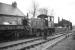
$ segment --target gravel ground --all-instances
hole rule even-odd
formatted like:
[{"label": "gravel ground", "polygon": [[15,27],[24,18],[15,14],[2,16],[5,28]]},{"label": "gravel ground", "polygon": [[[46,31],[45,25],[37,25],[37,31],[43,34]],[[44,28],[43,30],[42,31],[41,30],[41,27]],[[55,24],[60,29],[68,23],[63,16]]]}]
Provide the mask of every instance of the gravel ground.
[{"label": "gravel ground", "polygon": [[75,41],[71,35],[70,37],[69,37],[61,42],[57,44],[53,47],[52,48],[50,47],[45,50],[75,50]]}]

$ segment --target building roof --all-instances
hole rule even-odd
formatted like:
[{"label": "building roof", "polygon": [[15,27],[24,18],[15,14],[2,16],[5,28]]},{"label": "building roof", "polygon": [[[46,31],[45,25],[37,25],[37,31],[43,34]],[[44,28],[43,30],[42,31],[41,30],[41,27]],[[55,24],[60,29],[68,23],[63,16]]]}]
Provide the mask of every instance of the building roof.
[{"label": "building roof", "polygon": [[63,21],[59,21],[58,25],[59,23],[59,26],[71,25],[73,24],[69,21],[64,19],[61,20]]},{"label": "building roof", "polygon": [[26,16],[16,7],[14,7],[11,5],[3,3],[0,3],[0,14],[2,15],[5,14],[3,15],[8,15],[21,16]]},{"label": "building roof", "polygon": [[59,21],[59,23],[70,24],[71,24],[71,22],[67,20],[63,19],[61,20],[63,21]]}]

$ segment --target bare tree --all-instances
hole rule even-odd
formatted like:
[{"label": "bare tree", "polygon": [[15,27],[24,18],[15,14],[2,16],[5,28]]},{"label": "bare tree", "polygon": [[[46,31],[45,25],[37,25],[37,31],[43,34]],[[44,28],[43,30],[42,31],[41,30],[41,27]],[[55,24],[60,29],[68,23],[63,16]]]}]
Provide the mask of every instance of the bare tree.
[{"label": "bare tree", "polygon": [[36,13],[37,7],[37,6],[34,1],[33,8],[33,16],[34,18]]},{"label": "bare tree", "polygon": [[52,8],[51,13],[50,15],[53,16],[54,14],[54,8],[53,10]]},{"label": "bare tree", "polygon": [[48,9],[46,8],[40,8],[39,11],[40,14],[44,14],[47,15],[48,11]]},{"label": "bare tree", "polygon": [[33,4],[33,6],[31,7],[33,7],[31,11],[29,13],[33,15],[34,18],[36,16],[36,14],[38,7],[38,3],[37,5],[34,1]]}]

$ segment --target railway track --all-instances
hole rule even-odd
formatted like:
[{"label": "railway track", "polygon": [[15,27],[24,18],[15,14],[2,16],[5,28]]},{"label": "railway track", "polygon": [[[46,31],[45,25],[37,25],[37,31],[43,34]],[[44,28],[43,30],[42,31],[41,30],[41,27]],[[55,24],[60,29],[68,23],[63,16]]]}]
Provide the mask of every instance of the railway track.
[{"label": "railway track", "polygon": [[39,38],[27,39],[15,41],[10,42],[0,43],[0,50],[5,48],[9,48],[15,46],[25,43],[26,45],[26,43],[30,43],[34,41],[40,40],[41,38],[40,36]]},{"label": "railway track", "polygon": [[19,43],[10,45],[4,46],[0,46],[0,50],[21,50],[31,48],[42,44],[54,39],[59,37],[64,35],[62,34],[58,35],[52,37],[48,37],[48,40],[44,40],[41,38],[39,38],[31,40],[26,41]]}]

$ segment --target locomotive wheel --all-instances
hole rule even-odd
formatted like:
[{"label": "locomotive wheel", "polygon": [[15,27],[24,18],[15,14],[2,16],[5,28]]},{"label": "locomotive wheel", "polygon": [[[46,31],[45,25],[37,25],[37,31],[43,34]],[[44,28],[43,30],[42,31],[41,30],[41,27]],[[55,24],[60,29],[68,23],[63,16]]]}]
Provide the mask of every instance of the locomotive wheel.
[{"label": "locomotive wheel", "polygon": [[41,32],[41,35],[44,36],[44,32]]},{"label": "locomotive wheel", "polygon": [[75,35],[72,35],[72,39],[75,40]]},{"label": "locomotive wheel", "polygon": [[18,38],[19,36],[18,32],[15,32],[15,37]]},{"label": "locomotive wheel", "polygon": [[15,38],[15,40],[19,38],[19,35],[17,31],[13,31],[12,34],[12,40],[14,40]]},{"label": "locomotive wheel", "polygon": [[49,34],[50,32],[48,30],[47,35],[47,36],[51,35]]},{"label": "locomotive wheel", "polygon": [[37,32],[36,35],[37,37],[40,36],[40,32]]},{"label": "locomotive wheel", "polygon": [[44,36],[43,39],[47,40],[47,36]]}]

